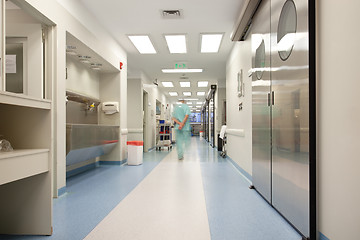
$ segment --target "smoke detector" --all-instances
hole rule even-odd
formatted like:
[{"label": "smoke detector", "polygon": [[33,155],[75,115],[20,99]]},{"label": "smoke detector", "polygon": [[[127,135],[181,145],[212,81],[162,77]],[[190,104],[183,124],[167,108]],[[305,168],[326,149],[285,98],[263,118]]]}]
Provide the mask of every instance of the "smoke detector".
[{"label": "smoke detector", "polygon": [[179,19],[183,18],[183,11],[181,10],[163,10],[161,11],[162,15],[162,18],[167,19]]}]

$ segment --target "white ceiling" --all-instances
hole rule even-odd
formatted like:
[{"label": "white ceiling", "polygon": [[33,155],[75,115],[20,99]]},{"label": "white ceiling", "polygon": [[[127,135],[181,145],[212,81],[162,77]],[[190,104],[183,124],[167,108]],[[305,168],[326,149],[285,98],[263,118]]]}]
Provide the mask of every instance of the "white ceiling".
[{"label": "white ceiling", "polygon": [[[207,80],[211,83],[217,83],[225,88],[226,61],[233,45],[230,39],[230,34],[245,0],[184,0],[180,1],[168,0],[157,0],[153,1],[139,0],[133,0],[129,1],[121,0],[79,0],[99,21],[122,46],[128,54],[128,78],[138,78],[142,72],[153,81],[156,79],[159,83],[162,81],[174,81],[175,89],[168,88],[164,89],[160,83],[158,87],[164,90],[165,95],[169,91],[177,91],[180,97],[171,97],[167,95],[173,102],[182,97],[182,92],[190,90],[187,88],[180,88],[178,83],[182,74],[165,74],[161,72],[161,68],[174,68],[176,62],[186,62],[189,68],[204,68],[203,73],[188,73],[184,75],[189,78],[192,85],[190,89],[193,99],[196,95],[196,91],[204,91],[204,88],[200,89],[197,88],[197,81]],[[219,53],[200,53],[200,33],[224,33],[224,35]],[[157,51],[157,54],[149,54],[143,55],[139,53],[129,40],[127,36],[132,34],[145,34],[149,35]],[[184,54],[170,54],[165,41],[164,34],[187,34],[187,45],[188,53]],[[182,10],[183,16],[181,19],[162,19],[162,10],[178,10]]]}]

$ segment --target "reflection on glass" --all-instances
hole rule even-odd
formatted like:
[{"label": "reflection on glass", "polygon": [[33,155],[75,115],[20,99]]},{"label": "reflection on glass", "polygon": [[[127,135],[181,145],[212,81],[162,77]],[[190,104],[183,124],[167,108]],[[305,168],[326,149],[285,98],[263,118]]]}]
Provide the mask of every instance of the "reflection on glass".
[{"label": "reflection on glass", "polygon": [[277,37],[277,46],[280,58],[284,61],[288,59],[292,51],[293,45],[294,47],[296,29],[297,27],[297,17],[296,8],[294,3],[293,0],[287,0],[284,5],[281,12],[278,26]]},{"label": "reflection on glass", "polygon": [[260,80],[262,77],[264,72],[265,62],[265,44],[264,40],[262,40],[260,45],[259,46],[256,50],[255,57],[255,62],[256,74],[257,79]]},{"label": "reflection on glass", "polygon": [[23,66],[24,58],[23,49],[24,47],[22,42],[16,41],[12,41],[15,39],[8,39],[7,37],[6,42],[6,66],[5,70],[6,76],[6,91],[17,93],[24,93],[24,77]]}]

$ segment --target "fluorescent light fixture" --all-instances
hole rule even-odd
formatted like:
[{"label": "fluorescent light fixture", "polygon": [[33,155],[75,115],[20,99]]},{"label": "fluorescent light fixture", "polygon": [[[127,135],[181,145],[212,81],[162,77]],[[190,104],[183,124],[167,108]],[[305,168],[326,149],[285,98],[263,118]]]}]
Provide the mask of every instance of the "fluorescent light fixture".
[{"label": "fluorescent light fixture", "polygon": [[203,72],[203,69],[162,69],[162,72],[165,73],[196,73]]},{"label": "fluorescent light fixture", "polygon": [[196,104],[198,104],[202,105],[204,103],[202,102],[196,102]]},{"label": "fluorescent light fixture", "polygon": [[89,56],[87,56],[83,55],[85,56],[79,55],[78,57],[80,62],[85,63],[90,63],[90,61],[91,57]]},{"label": "fluorescent light fixture", "polygon": [[91,65],[91,69],[96,70],[101,70],[102,64],[98,63],[92,63]]},{"label": "fluorescent light fixture", "polygon": [[219,50],[220,45],[222,40],[223,34],[201,34],[201,52],[204,53],[217,53]]},{"label": "fluorescent light fixture", "polygon": [[184,35],[165,35],[165,37],[170,53],[185,53],[187,52],[186,45],[186,36]]},{"label": "fluorescent light fixture", "polygon": [[208,85],[208,81],[199,81],[198,83],[198,87],[207,87]]},{"label": "fluorescent light fixture", "polygon": [[161,82],[164,88],[165,87],[174,87],[173,82]]},{"label": "fluorescent light fixture", "polygon": [[196,101],[200,99],[196,99],[194,98],[195,99],[190,98],[186,98],[186,99],[183,98],[178,100],[192,101]]},{"label": "fluorescent light fixture", "polygon": [[178,105],[183,103],[181,102],[176,102],[177,105],[178,103]]},{"label": "fluorescent light fixture", "polygon": [[172,96],[178,96],[178,93],[176,92],[169,92],[169,95]]},{"label": "fluorescent light fixture", "polygon": [[197,96],[205,96],[205,92],[197,92]]},{"label": "fluorescent light fixture", "polygon": [[196,110],[196,112],[200,112],[200,110]]},{"label": "fluorescent light fixture", "polygon": [[192,105],[194,103],[190,102],[187,102],[188,105]]},{"label": "fluorescent light fixture", "polygon": [[191,96],[191,92],[183,92],[183,95],[186,96]]},{"label": "fluorescent light fixture", "polygon": [[75,46],[67,45],[66,52],[68,55],[75,55],[73,56],[77,55],[76,50],[75,52],[76,48]]},{"label": "fluorescent light fixture", "polygon": [[180,82],[180,86],[183,87],[190,87],[190,82]]},{"label": "fluorescent light fixture", "polygon": [[200,108],[203,106],[198,105],[195,107]]},{"label": "fluorescent light fixture", "polygon": [[134,45],[138,51],[142,54],[155,54],[156,52],[156,51],[149,37],[150,36],[144,35],[140,36],[128,36],[128,37]]}]

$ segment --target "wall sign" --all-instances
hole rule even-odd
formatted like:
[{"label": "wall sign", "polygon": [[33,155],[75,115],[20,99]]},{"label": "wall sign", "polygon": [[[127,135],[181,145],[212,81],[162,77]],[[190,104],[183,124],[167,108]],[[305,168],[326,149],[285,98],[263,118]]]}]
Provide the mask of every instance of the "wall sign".
[{"label": "wall sign", "polygon": [[242,69],[238,72],[237,77],[237,82],[238,86],[237,87],[237,91],[238,97],[240,97],[244,96],[244,90],[243,75],[243,71]]}]

